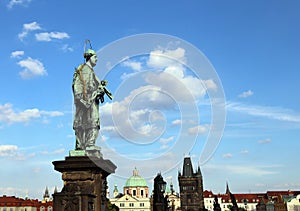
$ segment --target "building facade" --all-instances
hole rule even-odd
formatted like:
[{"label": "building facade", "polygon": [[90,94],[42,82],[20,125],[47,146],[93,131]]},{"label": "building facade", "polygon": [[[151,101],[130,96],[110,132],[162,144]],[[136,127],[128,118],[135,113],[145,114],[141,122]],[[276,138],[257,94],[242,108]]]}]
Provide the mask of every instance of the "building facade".
[{"label": "building facade", "polygon": [[181,210],[180,205],[181,207],[180,201],[180,197],[178,193],[176,193],[173,187],[173,185],[174,184],[170,183],[170,187],[167,186],[165,193],[166,197],[167,195],[168,203],[168,210],[173,211],[177,211]]},{"label": "building facade", "polygon": [[290,200],[287,202],[287,207],[288,211],[300,211],[300,194],[298,194],[298,195],[294,197]]},{"label": "building facade", "polygon": [[142,177],[139,174],[138,170],[135,168],[133,171],[133,175],[129,178],[127,180],[123,189],[123,193],[119,193],[118,190],[117,186],[115,185],[113,194],[114,198],[109,199],[111,203],[119,207],[120,211],[150,211],[151,207],[149,195],[149,189],[146,180]]},{"label": "building facade", "polygon": [[[300,195],[297,193],[300,191],[269,191],[265,193],[243,193],[233,194],[235,198],[238,208],[247,211],[300,211]],[[205,208],[209,211],[213,211],[214,205],[214,199],[216,196],[220,205],[221,211],[229,211],[232,206],[232,200],[229,193],[221,194],[214,194],[210,191],[204,191],[204,200]]]}]

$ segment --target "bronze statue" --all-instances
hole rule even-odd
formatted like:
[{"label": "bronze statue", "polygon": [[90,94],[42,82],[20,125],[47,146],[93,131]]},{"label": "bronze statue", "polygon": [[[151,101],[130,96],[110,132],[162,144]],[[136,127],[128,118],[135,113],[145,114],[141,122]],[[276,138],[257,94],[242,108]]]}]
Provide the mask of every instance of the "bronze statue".
[{"label": "bronze statue", "polygon": [[[76,145],[75,150],[100,150],[95,145],[96,140],[98,136],[100,128],[99,111],[99,102],[103,103],[105,93],[112,100],[112,94],[107,90],[106,86],[108,82],[105,80],[100,81],[96,75],[93,68],[97,62],[97,56],[95,52],[90,45],[90,49],[84,51],[84,56],[85,62],[77,68],[75,68],[75,72],[73,77],[72,90],[73,90],[74,102],[76,109],[74,117],[73,128],[75,130],[76,140]],[[89,43],[89,40],[85,41]]]}]

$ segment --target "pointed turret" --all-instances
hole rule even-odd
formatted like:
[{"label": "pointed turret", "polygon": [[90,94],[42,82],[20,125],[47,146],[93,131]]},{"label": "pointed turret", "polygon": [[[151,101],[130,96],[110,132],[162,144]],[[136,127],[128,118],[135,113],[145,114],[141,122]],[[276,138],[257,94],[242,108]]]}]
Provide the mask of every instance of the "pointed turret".
[{"label": "pointed turret", "polygon": [[173,183],[171,181],[170,186],[171,195],[172,193],[173,195],[175,191],[173,187]]},{"label": "pointed turret", "polygon": [[43,201],[47,202],[50,201],[50,197],[48,187],[46,187],[45,192],[43,196]]},{"label": "pointed turret", "polygon": [[228,186],[228,181],[226,181],[226,194],[230,194],[229,185]]},{"label": "pointed turret", "polygon": [[184,158],[183,169],[183,175],[181,176],[186,177],[192,177],[193,175],[193,170],[192,163],[190,157],[186,157]]},{"label": "pointed turret", "polygon": [[198,166],[196,174],[199,176],[202,176],[201,170],[199,164]]},{"label": "pointed turret", "polygon": [[113,195],[115,199],[119,194],[119,190],[118,192],[117,184],[115,184],[114,187]]},{"label": "pointed turret", "polygon": [[232,204],[232,206],[231,210],[233,211],[237,211],[238,209],[238,207],[234,194],[231,193],[229,187],[228,182],[226,182],[226,194],[229,194]]}]

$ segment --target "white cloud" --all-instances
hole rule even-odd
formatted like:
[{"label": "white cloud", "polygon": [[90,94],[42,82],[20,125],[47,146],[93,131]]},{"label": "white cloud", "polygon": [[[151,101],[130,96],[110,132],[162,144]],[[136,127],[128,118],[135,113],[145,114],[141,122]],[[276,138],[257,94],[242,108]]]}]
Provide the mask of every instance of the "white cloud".
[{"label": "white cloud", "polygon": [[160,150],[164,150],[169,148],[169,145],[165,144],[164,144],[160,146]]},{"label": "white cloud", "polygon": [[242,103],[228,102],[226,105],[226,110],[231,111],[243,113],[254,116],[264,117],[268,118],[282,121],[295,122],[300,123],[300,115],[289,109],[286,109],[278,107],[249,105],[243,104]]},{"label": "white cloud", "polygon": [[159,142],[163,144],[167,144],[173,141],[174,141],[174,136],[172,136],[168,138],[160,138]]},{"label": "white cloud", "polygon": [[213,80],[211,79],[207,80],[203,80],[203,82],[208,90],[218,91],[217,90],[217,86]]},{"label": "white cloud", "polygon": [[40,111],[40,114],[43,115],[49,116],[52,117],[62,116],[64,114],[62,112],[56,111]]},{"label": "white cloud", "polygon": [[[160,50],[151,52],[148,60],[143,57],[141,61],[137,60],[131,61],[125,58],[123,65],[131,68],[135,71],[142,71],[142,74],[136,74],[135,79],[141,82],[141,87],[134,87],[126,97],[119,97],[118,94],[122,95],[126,95],[126,88],[131,86],[125,86],[126,82],[130,82],[130,79],[123,82],[124,87],[122,87],[120,92],[115,94],[116,98],[121,100],[111,103],[107,103],[100,107],[101,116],[105,125],[101,130],[111,133],[120,133],[123,137],[126,136],[129,140],[134,137],[138,139],[148,137],[149,139],[154,137],[158,139],[157,135],[159,135],[167,130],[166,126],[171,126],[166,124],[168,119],[167,114],[172,111],[174,114],[174,109],[189,113],[193,111],[198,107],[197,102],[198,98],[205,96],[207,89],[216,90],[217,87],[213,80],[201,80],[193,76],[186,73],[183,63],[185,62],[185,49],[178,48],[174,50]],[[184,133],[196,134],[206,132],[207,129],[203,126],[197,126],[189,130]],[[172,126],[182,124],[181,120],[174,120],[171,124]],[[144,65],[149,71],[143,69]],[[144,64],[145,60],[147,64]]]},{"label": "white cloud", "polygon": [[182,124],[182,120],[177,119],[177,120],[172,121],[171,125],[172,123],[172,126],[178,125],[181,125]]},{"label": "white cloud", "polygon": [[8,8],[10,9],[15,6],[17,5],[24,6],[28,5],[32,0],[10,0],[8,4],[7,5]]},{"label": "white cloud", "polygon": [[26,155],[22,152],[20,150],[17,145],[0,145],[0,157],[2,157],[9,158],[14,160],[19,161],[25,160],[36,155],[37,154],[33,153]]},{"label": "white cloud", "polygon": [[160,138],[159,142],[162,144],[160,147],[161,150],[164,150],[169,148],[169,145],[168,144],[173,141],[174,141],[174,136],[172,136],[168,138]]},{"label": "white cloud", "polygon": [[266,144],[271,143],[271,139],[267,138],[268,139],[260,140],[257,142],[260,144]]},{"label": "white cloud", "polygon": [[15,145],[0,145],[0,157],[10,157],[15,156],[18,149],[19,148]]},{"label": "white cloud", "polygon": [[[41,32],[35,34],[35,37],[37,41],[44,41],[49,42],[55,39],[61,40],[62,39],[67,39],[71,37],[65,32]],[[33,22],[31,23],[23,24],[23,28],[21,33],[18,34],[19,39],[23,42],[24,38],[28,36],[30,32],[39,30],[43,30],[37,22]],[[69,47],[67,46],[69,45],[65,45],[61,48],[65,51],[73,51],[73,49]]]},{"label": "white cloud", "polygon": [[126,61],[122,63],[123,66],[128,67],[134,70],[135,71],[141,71],[142,67],[142,63],[140,62],[130,61],[126,60]]},{"label": "white cloud", "polygon": [[250,152],[247,150],[243,150],[239,152],[242,154],[248,154]]},{"label": "white cloud", "polygon": [[47,155],[57,155],[62,154],[66,151],[65,150],[64,148],[60,148],[62,149],[58,149],[53,151],[48,152],[50,151],[44,151],[40,152],[40,154]]},{"label": "white cloud", "polygon": [[33,23],[23,24],[23,30],[26,31],[31,31],[40,30],[41,29],[40,25],[36,22],[31,22]]},{"label": "white cloud", "polygon": [[65,52],[72,52],[75,50],[67,44],[64,44],[61,49]]},{"label": "white cloud", "polygon": [[269,188],[278,189],[292,190],[299,189],[300,187],[300,183],[290,183],[286,182],[288,183],[275,184],[271,185],[271,188],[269,185]]},{"label": "white cloud", "polygon": [[27,196],[28,192],[27,190],[22,187],[23,188],[9,187],[2,187],[4,186],[0,187],[0,191],[3,195],[12,196]]},{"label": "white cloud", "polygon": [[29,79],[36,76],[40,76],[47,75],[47,72],[45,68],[44,67],[43,63],[36,59],[32,59],[31,57],[27,57],[29,58],[19,61],[17,64],[25,69],[19,73],[22,78],[25,79]]},{"label": "white cloud", "polygon": [[47,116],[53,117],[56,116],[60,116],[64,114],[62,112],[54,111],[53,112],[47,111],[40,111],[40,110],[36,108],[32,109],[25,109],[27,110],[17,112],[15,111],[14,110],[12,105],[8,103],[7,103],[3,105],[0,104],[0,122],[7,123],[14,123],[21,122],[28,123],[30,120],[39,118]]},{"label": "white cloud", "polygon": [[222,157],[227,159],[228,158],[232,158],[234,156],[230,153],[225,153],[227,154],[223,154]]},{"label": "white cloud", "polygon": [[23,28],[22,32],[18,34],[19,39],[22,41],[29,33],[29,32],[37,30],[41,30],[41,29],[40,25],[36,22],[32,22],[32,23],[23,24]]},{"label": "white cloud", "polygon": [[48,42],[53,40],[51,39],[65,39],[69,38],[69,35],[67,33],[63,32],[41,32],[43,33],[39,33],[35,34],[35,37],[37,41],[46,41]]},{"label": "white cloud", "polygon": [[251,96],[255,93],[253,91],[249,90],[247,91],[245,91],[238,96],[238,97],[242,98],[246,98]]},{"label": "white cloud", "polygon": [[178,48],[174,50],[157,50],[150,52],[150,57],[148,62],[147,65],[151,67],[159,68],[163,68],[174,65],[174,64],[179,65],[177,64],[183,63],[184,64],[186,60],[185,55],[185,50],[181,48]]},{"label": "white cloud", "polygon": [[272,170],[266,170],[268,169],[272,169],[280,167],[279,165],[264,166],[256,165],[240,165],[242,166],[236,165],[210,165],[208,164],[204,166],[206,168],[218,170],[225,172],[230,172],[233,174],[247,175],[260,176],[277,174],[280,172]]},{"label": "white cloud", "polygon": [[203,134],[207,132],[207,126],[205,125],[199,125],[191,128],[189,128],[188,133],[191,135],[199,134]]},{"label": "white cloud", "polygon": [[[184,64],[186,60],[185,55],[185,50],[181,48],[178,48],[174,50],[158,50],[150,52],[149,60],[148,60],[147,64],[150,69],[163,70],[158,73],[156,72],[149,73],[145,78],[145,81],[150,84],[161,87],[165,91],[169,93],[177,99],[188,100],[194,100],[204,96],[207,90],[211,90],[216,91],[218,87],[212,79],[204,80],[188,75],[186,75],[185,70]],[[190,98],[194,97],[195,99]]]},{"label": "white cloud", "polygon": [[24,55],[24,51],[15,51],[11,53],[11,58],[19,58]]},{"label": "white cloud", "polygon": [[[134,90],[123,100],[119,102],[107,103],[100,107],[101,111],[100,111],[103,121],[105,121],[105,127],[102,127],[102,130],[115,134],[118,133],[129,140],[134,139],[138,140],[138,137],[142,137],[148,140],[152,140],[152,138],[160,134],[163,129],[158,123],[162,122],[162,117],[159,117],[159,113],[152,110],[152,106],[148,104],[149,102],[149,93],[144,96],[143,97],[143,93],[136,98],[136,94],[140,92],[138,91],[146,88],[141,86],[138,90]],[[153,102],[158,104],[161,102]],[[134,104],[133,106],[130,104]]]},{"label": "white cloud", "polygon": [[190,76],[186,77],[182,76],[183,70],[178,67],[173,66],[166,69],[166,71],[158,73],[152,72],[147,73],[145,77],[145,81],[149,84],[159,87],[162,92],[164,92],[173,98],[177,102],[195,102],[195,99],[202,97],[206,94],[206,90],[203,86],[202,81],[196,78]]}]

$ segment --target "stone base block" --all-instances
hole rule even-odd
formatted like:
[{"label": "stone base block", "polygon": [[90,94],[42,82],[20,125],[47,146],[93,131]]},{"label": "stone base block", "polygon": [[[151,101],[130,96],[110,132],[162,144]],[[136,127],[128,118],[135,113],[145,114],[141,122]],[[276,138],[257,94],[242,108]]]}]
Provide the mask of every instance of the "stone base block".
[{"label": "stone base block", "polygon": [[64,158],[66,160],[57,161],[53,161],[54,169],[62,173],[62,177],[64,184],[64,186],[60,192],[53,194],[53,207],[55,211],[105,211],[107,206],[106,192],[107,186],[107,176],[115,172],[116,166],[109,160],[105,160],[101,157],[95,156],[96,157],[88,156],[72,156]]}]

